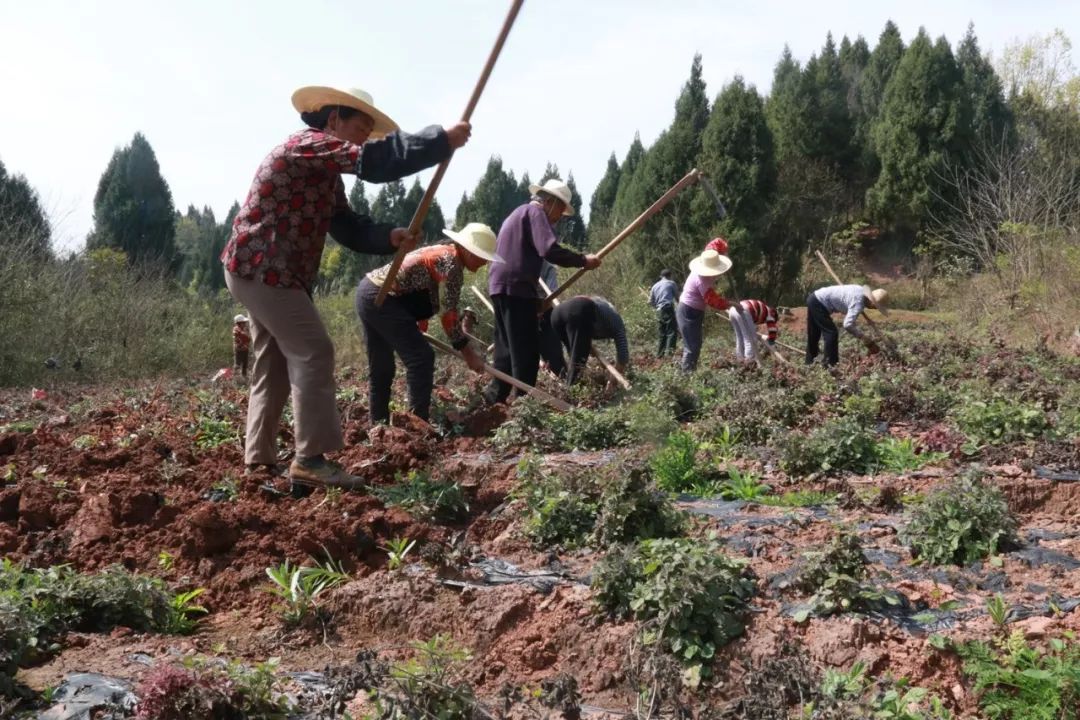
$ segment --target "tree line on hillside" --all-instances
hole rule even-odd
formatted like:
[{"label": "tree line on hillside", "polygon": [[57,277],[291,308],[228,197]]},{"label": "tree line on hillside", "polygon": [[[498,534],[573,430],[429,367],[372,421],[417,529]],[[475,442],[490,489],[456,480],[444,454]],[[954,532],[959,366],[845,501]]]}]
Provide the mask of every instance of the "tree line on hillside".
[{"label": "tree line on hillside", "polygon": [[[693,58],[689,78],[676,98],[673,121],[648,148],[636,135],[620,161],[614,151],[591,197],[589,223],[581,215],[582,200],[571,172],[565,177],[572,190],[575,215],[559,224],[561,241],[578,248],[598,248],[694,166],[704,171],[718,189],[729,214],[718,221],[711,200],[699,191],[687,191],[628,243],[643,281],[664,267],[682,268],[711,235],[727,236],[740,280],[772,300],[797,277],[807,249],[841,237],[879,253],[884,248],[941,259],[951,253],[967,254],[975,271],[992,260],[993,252],[970,253],[947,238],[950,219],[963,212],[962,178],[986,171],[989,156],[1022,155],[1031,174],[1051,167],[1069,183],[1080,183],[1080,77],[1071,63],[1069,40],[1059,31],[1009,47],[995,64],[981,51],[972,27],[954,49],[944,37],[933,40],[922,28],[908,46],[896,25],[889,21],[872,48],[864,38],[834,40],[830,33],[821,50],[802,63],[786,47],[775,67],[771,92],[766,96],[737,75],[709,101],[700,54]],[[198,295],[215,295],[225,287],[218,259],[240,205],[235,203],[221,223],[209,207],[178,212],[149,142],[138,132],[130,144],[116,150],[100,179],[94,199],[94,226],[86,241],[87,252],[108,248],[122,251],[131,265],[155,269]],[[40,257],[51,257],[49,223],[31,184],[0,165],[0,247],[15,242]],[[478,220],[497,229],[507,214],[529,197],[530,174],[518,177],[495,155],[472,190],[463,194],[455,213],[455,226]],[[407,226],[424,192],[416,179],[410,187],[399,181],[382,185],[371,200],[358,180],[348,198],[353,208],[381,222]],[[387,259],[352,254],[329,240],[320,272],[321,291],[351,289],[363,274]],[[437,242],[446,219],[435,202],[424,225],[424,242]],[[537,183],[560,176],[559,166],[549,163]]]}]

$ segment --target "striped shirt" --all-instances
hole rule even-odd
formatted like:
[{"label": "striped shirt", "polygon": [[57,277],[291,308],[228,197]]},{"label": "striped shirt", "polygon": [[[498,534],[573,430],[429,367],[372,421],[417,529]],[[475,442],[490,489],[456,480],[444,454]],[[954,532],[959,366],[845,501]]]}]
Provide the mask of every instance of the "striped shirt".
[{"label": "striped shirt", "polygon": [[778,338],[777,317],[776,310],[760,300],[744,300],[740,303],[742,308],[748,312],[755,325],[765,324],[768,332],[768,339],[771,343]]},{"label": "striped shirt", "polygon": [[[459,326],[459,315],[458,311],[463,281],[464,266],[457,244],[447,243],[419,248],[406,255],[390,289],[389,296],[400,297],[419,292],[426,292],[430,298],[432,314],[436,314],[440,311],[439,284],[445,282],[445,309],[440,318],[444,332],[456,347],[465,344],[466,339]],[[377,286],[381,287],[389,271],[390,263],[367,274],[368,279]]]},{"label": "striped shirt", "polygon": [[856,337],[861,337],[863,333],[856,327],[856,321],[863,310],[866,302],[863,286],[851,284],[849,285],[837,285],[821,288],[814,292],[815,298],[831,313],[846,313],[843,323],[843,328]]}]

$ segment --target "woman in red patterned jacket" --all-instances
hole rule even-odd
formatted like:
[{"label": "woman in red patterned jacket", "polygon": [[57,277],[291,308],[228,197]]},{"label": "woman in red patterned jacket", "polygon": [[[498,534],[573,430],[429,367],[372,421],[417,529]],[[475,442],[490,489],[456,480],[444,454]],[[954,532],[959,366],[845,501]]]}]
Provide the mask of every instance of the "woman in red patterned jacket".
[{"label": "woman in red patterned jacket", "polygon": [[433,125],[415,134],[402,133],[391,119],[375,107],[370,95],[359,89],[341,90],[325,87],[301,87],[291,99],[308,128],[294,133],[272,150],[259,167],[247,197],[233,224],[232,234],[222,255],[227,286],[234,297],[247,308],[250,319],[253,361],[244,458],[250,470],[276,467],[278,426],[285,403],[292,394],[296,454],[288,472],[295,484],[354,486],[358,481],[323,456],[345,446],[336,406],[333,346],[311,298],[327,232],[339,243],[359,253],[388,254],[401,245],[412,248],[417,240],[405,229],[377,223],[349,209],[341,175],[350,173],[370,182],[390,182],[439,163],[467,141],[472,128],[463,122],[446,129]]},{"label": "woman in red patterned jacket", "polygon": [[[369,368],[370,410],[372,424],[389,422],[391,389],[395,371],[395,353],[400,357],[406,369],[410,409],[418,417],[428,420],[434,376],[434,353],[417,325],[426,326],[427,319],[439,314],[444,333],[474,371],[483,370],[483,358],[472,348],[462,329],[458,311],[464,271],[476,272],[488,262],[503,262],[495,252],[496,236],[489,226],[479,223],[469,223],[459,233],[448,229],[443,232],[455,242],[420,248],[406,255],[382,306],[376,306],[375,301],[386,278],[389,265],[370,272],[361,282],[356,293],[356,307],[363,327]],[[444,301],[440,303],[439,285],[445,285]]]}]

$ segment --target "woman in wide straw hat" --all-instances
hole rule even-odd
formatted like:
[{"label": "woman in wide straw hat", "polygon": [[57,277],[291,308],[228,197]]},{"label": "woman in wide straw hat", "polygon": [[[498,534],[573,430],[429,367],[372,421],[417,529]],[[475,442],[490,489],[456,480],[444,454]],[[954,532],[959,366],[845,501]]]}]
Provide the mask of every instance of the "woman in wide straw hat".
[{"label": "woman in wide straw hat", "polygon": [[690,274],[685,282],[676,313],[679,330],[683,338],[684,349],[680,367],[685,372],[690,372],[696,369],[703,341],[703,326],[706,306],[722,312],[730,307],[729,302],[715,291],[714,285],[718,277],[728,271],[733,266],[729,258],[712,249],[707,249],[689,263]]},{"label": "woman in wide straw hat", "polygon": [[[445,229],[445,234],[454,242],[421,248],[406,255],[381,307],[374,304],[388,273],[389,265],[370,272],[361,282],[356,293],[356,307],[363,327],[369,367],[370,409],[372,423],[388,423],[390,418],[389,404],[395,371],[395,352],[400,357],[406,369],[410,409],[418,417],[428,420],[434,376],[434,353],[418,325],[426,325],[427,319],[439,313],[443,330],[455,348],[461,351],[470,368],[476,371],[483,370],[483,360],[471,345],[460,324],[458,311],[464,270],[475,272],[489,262],[502,263],[495,250],[496,236],[489,226],[480,223],[469,223],[460,231]],[[445,285],[444,301],[440,304],[439,285]]]},{"label": "woman in wide straw hat", "polygon": [[824,365],[828,367],[839,363],[839,333],[830,313],[844,313],[843,329],[864,343],[873,354],[879,351],[878,345],[858,328],[857,320],[867,306],[888,315],[888,293],[883,289],[872,289],[867,285],[850,284],[828,286],[812,292],[807,296],[807,342],[805,364],[812,364],[820,351],[820,341],[824,340]]},{"label": "woman in wide straw hat", "polygon": [[356,481],[323,456],[344,446],[335,397],[333,346],[311,298],[327,231],[342,245],[359,253],[388,254],[401,245],[412,248],[417,240],[406,229],[378,223],[349,209],[341,176],[348,173],[370,182],[389,182],[437,164],[467,142],[471,126],[462,122],[447,129],[432,125],[413,135],[401,131],[364,90],[311,86],[296,90],[291,99],[307,128],[294,133],[270,151],[257,170],[250,190],[233,224],[232,234],[222,255],[228,289],[248,310],[252,335],[253,363],[244,458],[250,470],[276,466],[276,440],[283,407],[292,393],[296,454],[288,472],[295,483],[351,485]]}]

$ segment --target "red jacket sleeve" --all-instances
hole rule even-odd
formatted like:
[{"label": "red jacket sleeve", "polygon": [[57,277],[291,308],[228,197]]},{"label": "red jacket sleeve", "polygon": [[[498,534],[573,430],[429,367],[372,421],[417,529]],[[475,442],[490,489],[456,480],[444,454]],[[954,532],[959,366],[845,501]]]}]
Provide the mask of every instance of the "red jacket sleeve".
[{"label": "red jacket sleeve", "polygon": [[730,307],[730,303],[712,288],[709,288],[704,295],[704,300],[708,306],[721,311],[726,310]]}]

